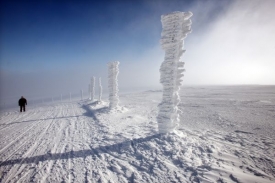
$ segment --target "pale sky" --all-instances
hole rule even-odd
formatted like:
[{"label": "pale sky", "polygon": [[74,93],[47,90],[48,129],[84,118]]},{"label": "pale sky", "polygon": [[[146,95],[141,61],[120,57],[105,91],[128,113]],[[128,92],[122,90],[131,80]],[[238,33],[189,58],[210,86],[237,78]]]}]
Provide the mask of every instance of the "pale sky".
[{"label": "pale sky", "polygon": [[183,85],[235,85],[250,84],[275,85],[275,10],[275,0],[247,0],[243,1],[223,0],[197,0],[193,1],[175,0],[168,1],[162,0],[149,1],[145,0],[130,1],[118,0],[116,1],[102,1],[98,2],[78,1],[1,1],[0,52],[1,89],[0,98],[18,97],[22,95],[42,97],[57,96],[61,93],[77,93],[81,89],[87,92],[91,76],[101,77],[103,87],[107,92],[107,63],[113,61],[120,61],[119,86],[121,91],[142,88],[161,88],[159,81],[159,69],[164,57],[164,51],[161,47],[160,42],[162,28],[160,19],[161,15],[176,11],[193,11],[192,23],[192,32],[184,41],[184,48],[187,50],[182,59],[185,63],[186,72],[183,81]]}]

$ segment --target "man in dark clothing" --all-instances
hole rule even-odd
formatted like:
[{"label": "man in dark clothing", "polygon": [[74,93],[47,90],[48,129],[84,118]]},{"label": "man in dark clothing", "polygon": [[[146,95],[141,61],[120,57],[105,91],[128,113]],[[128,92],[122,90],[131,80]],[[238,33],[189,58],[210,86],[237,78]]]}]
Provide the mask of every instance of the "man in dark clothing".
[{"label": "man in dark clothing", "polygon": [[25,113],[25,105],[27,105],[27,101],[23,96],[19,99],[18,104],[20,107],[20,112],[22,112],[22,108]]}]

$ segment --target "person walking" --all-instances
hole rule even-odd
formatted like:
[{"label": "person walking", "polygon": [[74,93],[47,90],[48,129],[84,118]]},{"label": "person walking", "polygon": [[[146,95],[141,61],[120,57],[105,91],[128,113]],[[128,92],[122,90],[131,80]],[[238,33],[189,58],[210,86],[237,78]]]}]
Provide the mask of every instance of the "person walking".
[{"label": "person walking", "polygon": [[27,101],[23,96],[19,99],[18,104],[20,107],[20,112],[22,112],[22,109],[25,113],[25,105],[27,105]]}]

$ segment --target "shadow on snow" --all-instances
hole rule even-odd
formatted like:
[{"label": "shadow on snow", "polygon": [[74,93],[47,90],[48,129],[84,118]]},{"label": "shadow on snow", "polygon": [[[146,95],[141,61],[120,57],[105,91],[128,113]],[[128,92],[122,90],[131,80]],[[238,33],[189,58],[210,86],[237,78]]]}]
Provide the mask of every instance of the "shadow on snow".
[{"label": "shadow on snow", "polygon": [[[61,153],[47,153],[43,155],[33,156],[34,157],[21,158],[10,160],[4,161],[0,161],[0,166],[13,165],[17,164],[21,164],[38,163],[43,161],[54,160],[66,159],[77,158],[84,158],[88,156],[96,156],[100,154],[100,153],[104,153],[119,152],[124,149],[130,147],[135,151],[136,147],[136,144],[152,140],[152,139],[161,137],[161,134],[154,134],[156,135],[148,136],[149,137],[135,139],[111,145],[104,146],[100,146],[96,148],[87,149],[87,150],[72,151]],[[94,121],[100,126],[100,122],[96,116],[95,113],[105,112],[109,110],[108,107],[104,107],[97,109],[94,110],[89,107],[90,105],[94,105],[94,103],[88,105],[84,105],[80,106],[87,111],[82,115],[87,116],[93,118]],[[77,116],[68,116],[71,117],[79,117]],[[61,117],[64,118],[69,118],[67,117]]]},{"label": "shadow on snow", "polygon": [[60,117],[46,118],[41,119],[29,120],[19,122],[15,122],[0,124],[0,126],[7,126],[16,124],[25,123],[32,122],[36,122],[48,120],[61,119],[71,118],[74,117],[79,117],[83,115],[78,115],[76,116],[68,116]]},{"label": "shadow on snow", "polygon": [[[93,111],[90,107],[89,109],[89,105],[82,105],[81,108],[82,108],[87,111],[86,112],[82,114],[84,115],[68,116],[61,117],[47,118],[31,120],[22,121],[18,122],[14,122],[8,123],[0,124],[0,126],[7,126],[15,124],[25,123],[32,122],[37,122],[43,120],[59,119],[63,119],[75,117],[79,117],[84,116],[91,117],[95,122],[99,123],[99,121],[95,115],[95,113],[98,113],[107,111],[109,109],[108,107],[104,107],[94,110]],[[90,104],[92,107],[92,105],[96,105],[97,103],[98,102],[94,102]]]},{"label": "shadow on snow", "polygon": [[[161,134],[156,134],[144,138],[140,138],[127,141],[111,145],[104,146],[100,146],[96,148],[87,149],[87,150],[72,151],[61,153],[47,153],[47,154],[30,157],[25,158],[21,158],[10,160],[4,161],[0,161],[0,166],[12,165],[19,164],[24,164],[37,163],[45,161],[54,160],[68,159],[77,158],[85,158],[88,156],[96,156],[102,153],[104,153],[108,154],[113,152],[117,152],[120,153],[120,151],[126,148],[126,149],[130,147],[131,149],[132,147],[135,152],[138,143],[141,143],[149,141],[156,138],[161,138]],[[136,156],[138,159],[138,152]]]}]

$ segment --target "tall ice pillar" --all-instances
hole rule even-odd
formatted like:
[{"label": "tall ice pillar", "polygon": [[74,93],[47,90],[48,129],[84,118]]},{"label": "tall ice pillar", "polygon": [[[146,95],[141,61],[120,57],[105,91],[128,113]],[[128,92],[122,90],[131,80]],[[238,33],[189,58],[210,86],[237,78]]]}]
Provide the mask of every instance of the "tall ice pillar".
[{"label": "tall ice pillar", "polygon": [[172,13],[161,16],[161,20],[163,29],[161,35],[161,43],[162,47],[165,51],[165,56],[164,60],[161,65],[160,70],[160,82],[163,86],[163,94],[162,101],[159,105],[159,112],[157,117],[159,133],[167,133],[172,131],[178,126],[179,120],[179,113],[178,104],[180,103],[180,99],[179,92],[182,80],[184,70],[183,67],[185,63],[181,61],[181,57],[185,50],[183,50],[184,38],[186,38],[187,34],[191,32],[191,22],[190,18],[193,14],[190,12],[178,12],[172,12]]},{"label": "tall ice pillar", "polygon": [[113,62],[108,63],[108,79],[109,97],[109,108],[112,109],[118,107],[119,100],[118,91],[118,81],[119,67],[118,69],[119,62],[117,61]]}]

